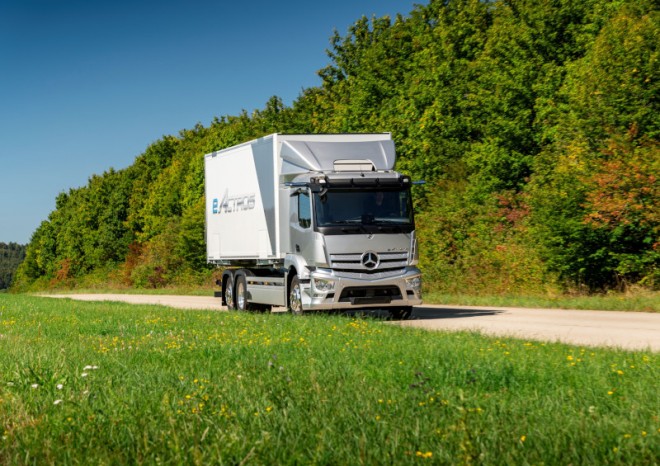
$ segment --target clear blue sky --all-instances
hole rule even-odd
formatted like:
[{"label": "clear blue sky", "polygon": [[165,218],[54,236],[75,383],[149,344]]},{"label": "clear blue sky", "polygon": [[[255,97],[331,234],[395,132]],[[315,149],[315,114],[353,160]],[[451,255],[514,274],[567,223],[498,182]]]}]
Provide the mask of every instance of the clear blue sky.
[{"label": "clear blue sky", "polygon": [[215,116],[230,115],[263,107],[270,96],[279,95],[289,106],[303,89],[321,84],[315,72],[330,62],[325,53],[334,28],[344,36],[349,26],[362,16],[408,14],[419,1],[407,0],[254,1],[170,0],[1,0],[0,5],[0,242],[27,243],[35,230],[54,208],[57,193],[84,185],[92,174],[127,167],[151,142],[200,122],[207,127]]}]

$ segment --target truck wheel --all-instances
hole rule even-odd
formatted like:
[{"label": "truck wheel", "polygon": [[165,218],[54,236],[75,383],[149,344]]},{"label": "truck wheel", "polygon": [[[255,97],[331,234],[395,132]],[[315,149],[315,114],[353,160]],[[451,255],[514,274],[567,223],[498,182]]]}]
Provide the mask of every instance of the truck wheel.
[{"label": "truck wheel", "polygon": [[294,276],[291,281],[290,287],[289,302],[289,308],[292,314],[297,315],[302,315],[303,313],[301,291],[300,282],[297,276]]},{"label": "truck wheel", "polygon": [[233,276],[229,275],[227,279],[225,286],[224,295],[225,302],[228,310],[235,310],[234,291],[234,281]]},{"label": "truck wheel", "polygon": [[247,295],[247,291],[246,280],[243,275],[239,275],[236,279],[236,309],[240,311],[246,311],[249,309],[249,305]]},{"label": "truck wheel", "polygon": [[411,305],[406,307],[396,308],[391,309],[390,311],[392,319],[397,320],[408,320],[410,317],[412,313],[412,309]]}]

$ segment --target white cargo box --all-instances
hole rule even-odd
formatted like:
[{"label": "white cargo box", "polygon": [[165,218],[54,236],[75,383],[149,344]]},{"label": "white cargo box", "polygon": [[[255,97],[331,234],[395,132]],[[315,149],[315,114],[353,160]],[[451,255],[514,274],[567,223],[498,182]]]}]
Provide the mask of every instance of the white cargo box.
[{"label": "white cargo box", "polygon": [[232,261],[274,261],[283,259],[287,252],[288,244],[281,244],[283,237],[287,242],[289,192],[283,184],[299,175],[307,173],[326,173],[338,171],[387,171],[393,169],[395,158],[394,144],[389,133],[375,134],[297,135],[275,134],[206,155],[205,164],[207,259],[212,263],[228,263]]}]

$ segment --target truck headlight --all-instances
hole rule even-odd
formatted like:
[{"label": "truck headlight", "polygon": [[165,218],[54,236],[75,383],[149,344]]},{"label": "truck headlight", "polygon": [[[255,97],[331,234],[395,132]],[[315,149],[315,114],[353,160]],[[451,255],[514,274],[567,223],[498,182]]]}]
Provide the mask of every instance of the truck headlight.
[{"label": "truck headlight", "polygon": [[333,291],[335,286],[335,282],[331,280],[322,279],[318,278],[314,278],[312,281],[312,286],[314,291],[322,293],[327,293]]},{"label": "truck headlight", "polygon": [[408,289],[412,289],[414,291],[418,293],[421,291],[422,281],[420,276],[410,278],[406,279],[406,285]]}]

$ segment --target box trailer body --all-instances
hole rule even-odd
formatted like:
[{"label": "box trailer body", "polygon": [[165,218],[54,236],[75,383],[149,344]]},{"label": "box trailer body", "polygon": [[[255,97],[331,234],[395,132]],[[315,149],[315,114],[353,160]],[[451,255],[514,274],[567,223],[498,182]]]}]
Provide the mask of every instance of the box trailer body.
[{"label": "box trailer body", "polygon": [[417,266],[417,250],[409,178],[394,171],[395,149],[389,133],[375,134],[271,135],[206,155],[205,165],[207,261],[227,268],[220,283],[223,303],[238,309],[263,309],[273,306],[287,306],[295,312],[318,310],[366,308],[387,308],[400,317],[408,316],[412,305],[421,304],[421,274]]}]

